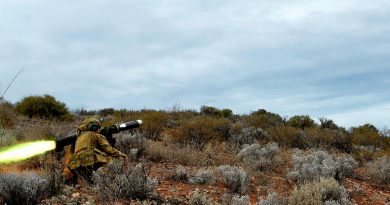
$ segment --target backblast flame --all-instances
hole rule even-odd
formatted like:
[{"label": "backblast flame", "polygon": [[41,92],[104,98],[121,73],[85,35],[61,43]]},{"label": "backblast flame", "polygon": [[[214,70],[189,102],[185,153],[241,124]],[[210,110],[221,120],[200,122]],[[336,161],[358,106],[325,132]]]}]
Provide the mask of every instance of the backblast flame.
[{"label": "backblast flame", "polygon": [[43,154],[48,151],[53,150],[55,149],[56,145],[55,141],[36,141],[34,142],[29,142],[16,145],[0,150],[0,164],[5,163],[9,163],[21,161],[37,155]]}]

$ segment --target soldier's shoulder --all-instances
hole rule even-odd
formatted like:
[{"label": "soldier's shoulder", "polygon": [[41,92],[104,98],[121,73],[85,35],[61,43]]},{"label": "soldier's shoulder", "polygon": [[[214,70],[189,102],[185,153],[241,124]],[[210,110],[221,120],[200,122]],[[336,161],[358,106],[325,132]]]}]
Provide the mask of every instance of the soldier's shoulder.
[{"label": "soldier's shoulder", "polygon": [[107,139],[105,136],[98,133],[94,133],[95,136],[98,137],[102,138]]}]

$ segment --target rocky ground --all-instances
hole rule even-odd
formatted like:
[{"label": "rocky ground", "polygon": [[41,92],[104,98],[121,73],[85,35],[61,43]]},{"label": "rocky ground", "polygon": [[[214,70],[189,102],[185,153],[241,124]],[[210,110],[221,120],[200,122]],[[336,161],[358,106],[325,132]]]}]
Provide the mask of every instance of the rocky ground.
[{"label": "rocky ground", "polygon": [[[196,185],[185,182],[170,179],[170,174],[168,170],[174,169],[177,165],[166,163],[152,163],[148,165],[150,170],[150,177],[158,179],[157,193],[161,198],[161,200],[169,204],[186,204],[192,191],[197,190],[206,190],[209,195],[214,201],[222,203],[222,197],[227,191],[223,184],[217,181],[214,185]],[[342,180],[342,185],[348,190],[352,203],[357,204],[367,204],[390,205],[390,186],[377,186],[360,180],[349,178]],[[280,196],[287,196],[294,186],[290,182],[283,177],[272,173],[267,173],[261,175],[255,176],[251,178],[252,183],[250,197],[251,204],[256,204],[260,197],[267,197],[268,191],[272,190],[277,192]],[[84,204],[89,205],[100,204],[104,204],[104,202],[99,201],[88,186],[82,184],[75,187],[69,186],[64,187],[62,194],[43,200],[40,204],[64,204],[71,205]],[[0,172],[17,172],[26,171],[17,165],[1,165]],[[114,204],[141,204],[140,202],[130,201],[119,201]],[[196,167],[188,167],[186,169],[190,171],[196,169]]]}]

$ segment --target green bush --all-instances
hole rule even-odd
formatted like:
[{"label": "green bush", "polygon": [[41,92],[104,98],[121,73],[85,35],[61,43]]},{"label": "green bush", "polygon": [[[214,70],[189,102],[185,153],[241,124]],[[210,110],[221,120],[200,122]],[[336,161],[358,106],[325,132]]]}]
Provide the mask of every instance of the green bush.
[{"label": "green bush", "polygon": [[319,119],[320,121],[320,127],[323,129],[325,129],[336,130],[340,128],[333,122],[333,120],[325,118],[321,118]]},{"label": "green bush", "polygon": [[100,110],[99,109],[98,113],[100,116],[104,116],[113,115],[115,114],[115,109],[113,108],[105,108]]},{"label": "green bush", "polygon": [[263,109],[259,109],[259,110],[252,112],[251,115],[250,115],[245,118],[247,122],[251,126],[255,126],[253,127],[265,129],[278,126],[284,124],[284,122],[283,118],[279,115],[274,113],[268,112],[267,111]]},{"label": "green bush", "polygon": [[178,136],[176,140],[182,143],[191,145],[199,149],[203,149],[207,143],[212,141],[225,139],[229,138],[230,131],[231,127],[230,123],[227,119],[221,118],[216,118],[205,116],[199,116],[189,120],[185,121],[179,128],[179,132]]},{"label": "green bush", "polygon": [[378,147],[384,143],[384,138],[383,140],[381,136],[378,129],[373,125],[371,124],[366,124],[364,125],[352,128],[352,142],[357,145],[362,146],[373,146]]},{"label": "green bush", "polygon": [[49,119],[56,118],[62,120],[71,120],[72,118],[71,114],[69,113],[68,109],[65,104],[61,102],[56,100],[53,96],[47,95],[41,96],[29,96],[24,98],[16,104],[16,111],[31,118],[34,117]]},{"label": "green bush", "polygon": [[292,117],[287,121],[287,125],[290,125],[288,126],[299,128],[303,130],[303,129],[311,127],[315,127],[315,123],[313,119],[306,115],[297,115]]},{"label": "green bush", "polygon": [[303,149],[308,147],[307,139],[307,135],[302,131],[297,128],[282,125],[280,126],[271,128],[267,130],[271,140],[276,142],[280,145],[297,148]]},{"label": "green bush", "polygon": [[203,105],[202,107],[201,105],[200,113],[203,115],[218,117],[221,117],[228,118],[233,116],[233,113],[231,109],[227,109],[227,108],[221,110],[217,108],[209,106],[207,106]]}]

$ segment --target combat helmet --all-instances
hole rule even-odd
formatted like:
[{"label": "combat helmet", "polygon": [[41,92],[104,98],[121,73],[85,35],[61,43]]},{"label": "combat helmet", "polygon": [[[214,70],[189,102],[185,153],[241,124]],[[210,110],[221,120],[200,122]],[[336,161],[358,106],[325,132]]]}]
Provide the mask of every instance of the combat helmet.
[{"label": "combat helmet", "polygon": [[84,131],[95,131],[99,130],[101,126],[101,122],[95,117],[89,117],[91,118],[87,118],[78,126],[77,130],[77,134],[79,135]]}]

